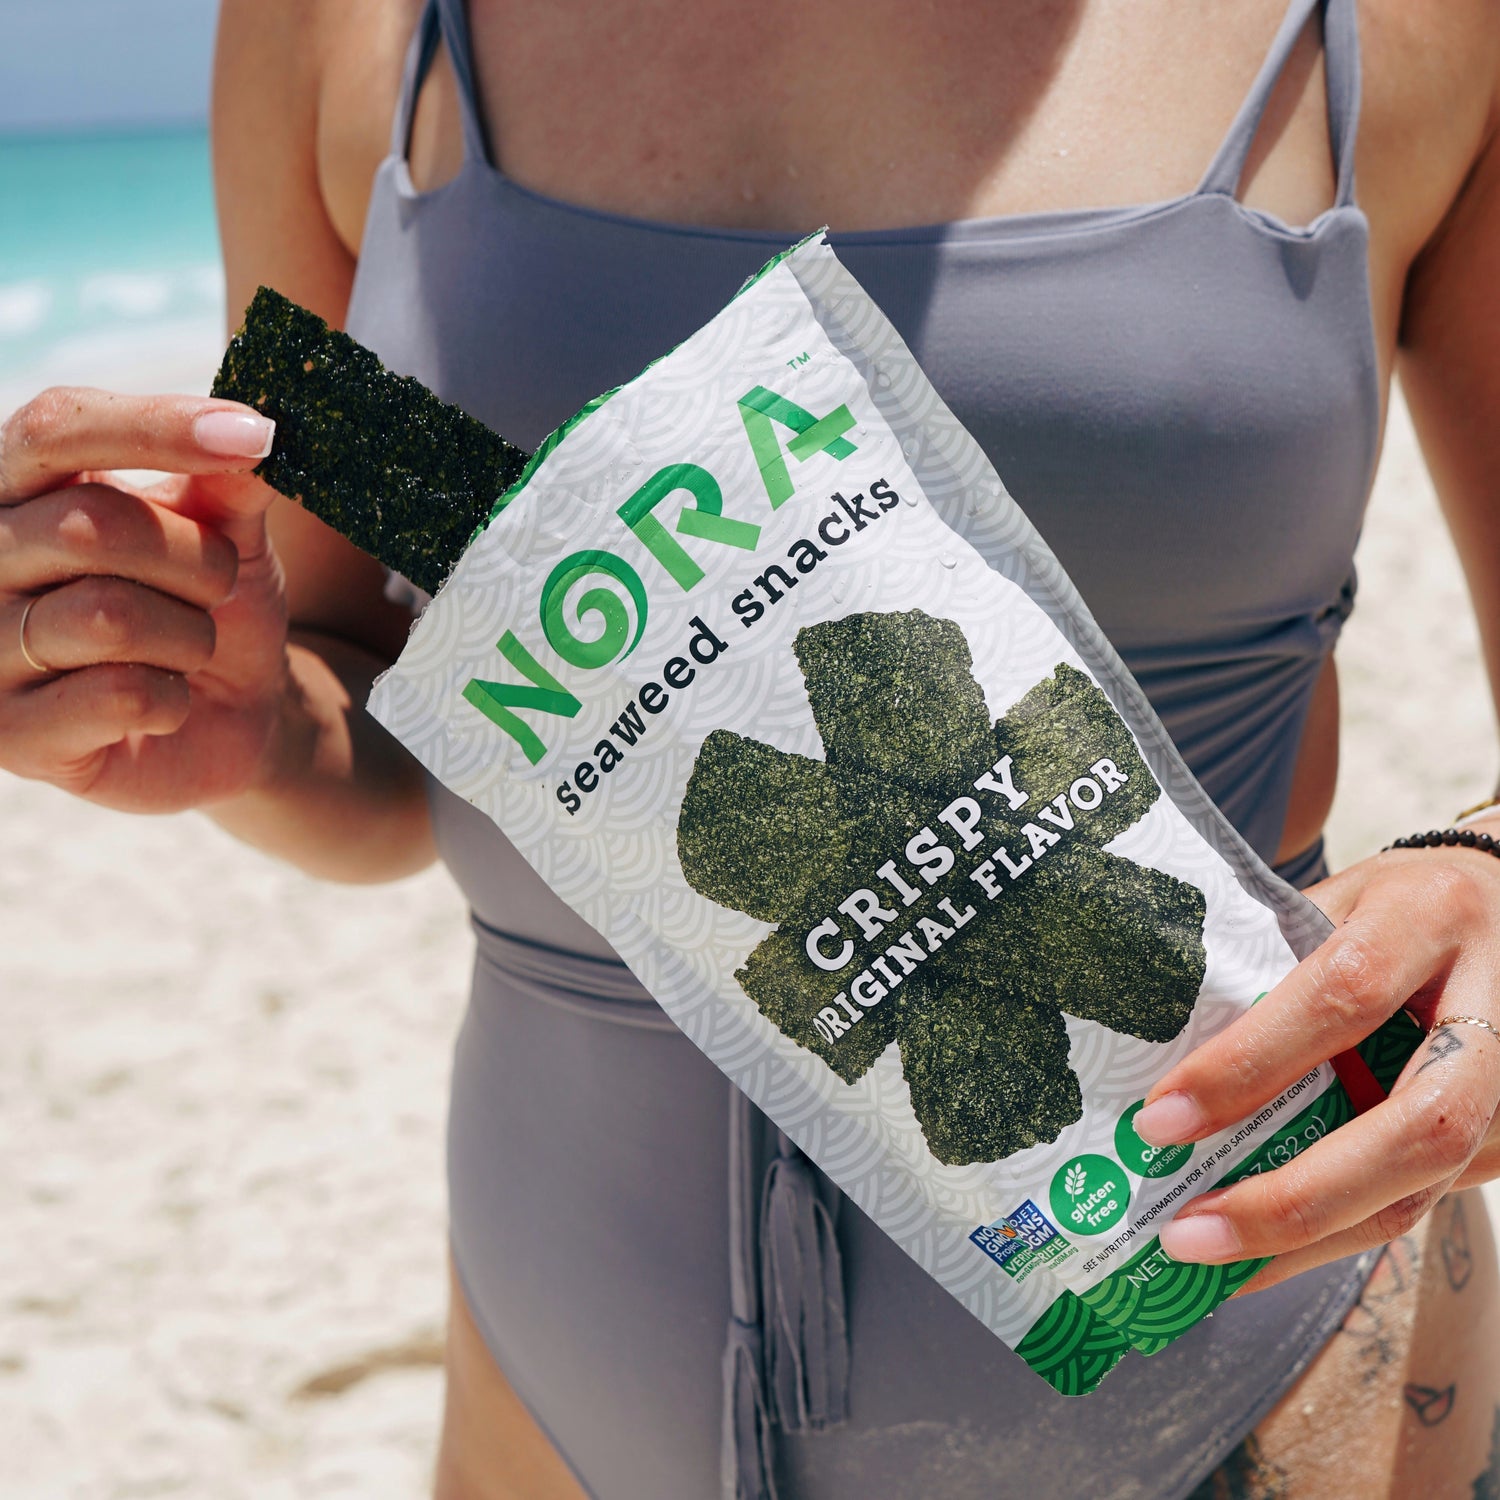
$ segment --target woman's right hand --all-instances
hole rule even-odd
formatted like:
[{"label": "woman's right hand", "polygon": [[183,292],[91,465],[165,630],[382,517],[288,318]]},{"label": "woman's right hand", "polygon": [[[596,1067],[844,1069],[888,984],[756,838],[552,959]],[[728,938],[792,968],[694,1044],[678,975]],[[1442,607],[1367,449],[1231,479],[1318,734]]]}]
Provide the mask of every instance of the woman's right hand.
[{"label": "woman's right hand", "polygon": [[[46,390],[0,427],[0,767],[115,808],[161,813],[223,801],[256,786],[268,775],[288,678],[284,581],[264,526],[272,491],[249,473],[268,450],[275,425],[247,407],[225,401],[183,396],[130,397],[92,389]],[[108,471],[120,468],[166,470],[170,477],[146,490]]]}]

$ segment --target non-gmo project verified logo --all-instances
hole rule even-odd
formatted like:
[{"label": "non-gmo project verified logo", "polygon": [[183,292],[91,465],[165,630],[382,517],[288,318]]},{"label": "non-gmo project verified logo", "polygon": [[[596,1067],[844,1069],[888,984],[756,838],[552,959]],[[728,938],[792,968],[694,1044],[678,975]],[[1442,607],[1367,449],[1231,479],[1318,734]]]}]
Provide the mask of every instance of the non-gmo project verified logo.
[{"label": "non-gmo project verified logo", "polygon": [[995,1225],[981,1226],[971,1233],[970,1240],[1000,1266],[1004,1268],[1013,1257],[1027,1247],[1015,1229],[1003,1223]]},{"label": "non-gmo project verified logo", "polygon": [[1039,1264],[1048,1263],[1067,1254],[1070,1244],[1029,1198],[1004,1218],[991,1225],[978,1228],[968,1238],[1014,1279],[1020,1280]]},{"label": "non-gmo project verified logo", "polygon": [[1051,1241],[1060,1237],[1057,1229],[1052,1223],[1029,1198],[1007,1216],[1006,1222],[1018,1231],[1027,1244],[1034,1248],[1043,1248]]}]

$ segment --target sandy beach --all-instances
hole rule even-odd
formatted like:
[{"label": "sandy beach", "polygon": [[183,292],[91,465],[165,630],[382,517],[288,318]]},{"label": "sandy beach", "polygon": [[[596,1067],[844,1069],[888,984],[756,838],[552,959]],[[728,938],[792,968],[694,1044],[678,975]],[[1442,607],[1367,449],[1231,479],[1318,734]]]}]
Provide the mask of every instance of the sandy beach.
[{"label": "sandy beach", "polygon": [[[196,815],[146,820],[100,812],[43,787],[0,776],[0,1027],[0,1218],[0,1443],[5,1493],[42,1500],[175,1496],[392,1500],[424,1493],[437,1428],[445,1276],[442,1136],[450,1047],[462,1010],[470,951],[463,906],[443,871],[372,891],[321,885],[240,847]],[[1343,645],[1345,759],[1330,843],[1336,864],[1365,856],[1397,834],[1441,824],[1493,787],[1500,756],[1465,593],[1403,407],[1396,403],[1362,550],[1360,600]],[[122,347],[119,370],[90,366],[91,382],[203,389],[218,352],[210,329],[165,364],[146,364]],[[0,383],[0,412],[26,393]]]}]

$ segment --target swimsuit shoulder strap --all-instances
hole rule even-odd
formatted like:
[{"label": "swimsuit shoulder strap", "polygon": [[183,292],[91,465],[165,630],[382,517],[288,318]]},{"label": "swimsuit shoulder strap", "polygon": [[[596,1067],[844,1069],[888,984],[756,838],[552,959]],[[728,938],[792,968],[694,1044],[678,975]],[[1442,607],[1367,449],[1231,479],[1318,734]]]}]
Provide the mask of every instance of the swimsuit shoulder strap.
[{"label": "swimsuit shoulder strap", "polygon": [[415,104],[440,39],[447,51],[459,91],[465,157],[489,162],[488,150],[478,109],[467,22],[462,0],[428,0],[407,52],[400,97],[393,123],[391,142],[392,154],[404,156],[408,149]]},{"label": "swimsuit shoulder strap", "polygon": [[1276,83],[1311,14],[1319,8],[1323,13],[1323,35],[1329,134],[1337,178],[1336,206],[1352,202],[1354,185],[1354,146],[1359,106],[1359,67],[1356,0],[1291,0],[1263,64],[1197,190],[1201,193],[1236,194],[1253,139]]},{"label": "swimsuit shoulder strap", "polygon": [[435,0],[443,39],[458,85],[466,157],[489,163],[489,154],[478,105],[478,96],[472,59],[469,29],[463,0]]},{"label": "swimsuit shoulder strap", "polygon": [[435,0],[428,0],[407,49],[397,106],[393,119],[390,146],[390,155],[404,158],[408,153],[416,99],[431,63],[440,36]]},{"label": "swimsuit shoulder strap", "polygon": [[1338,187],[1335,202],[1340,206],[1353,202],[1355,153],[1361,86],[1356,0],[1328,0],[1324,17],[1324,46],[1330,137],[1333,145]]}]

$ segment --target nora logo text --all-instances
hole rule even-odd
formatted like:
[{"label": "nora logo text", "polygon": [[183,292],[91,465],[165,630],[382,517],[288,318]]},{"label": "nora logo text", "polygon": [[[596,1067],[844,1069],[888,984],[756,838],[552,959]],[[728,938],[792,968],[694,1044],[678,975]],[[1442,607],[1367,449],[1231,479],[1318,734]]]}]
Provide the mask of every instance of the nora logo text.
[{"label": "nora logo text", "polygon": [[[639,643],[649,612],[649,592],[638,568],[616,552],[596,548],[575,551],[552,568],[541,589],[538,609],[543,638],[562,661],[579,670],[596,670],[629,655]],[[759,524],[724,514],[723,488],[711,471],[696,463],[673,463],[658,470],[617,508],[616,515],[650,557],[654,583],[691,593],[706,575],[696,556],[703,544],[754,552],[762,537]],[[800,466],[821,453],[840,462],[857,450],[847,435],[856,422],[846,403],[819,417],[784,396],[757,385],[738,400],[738,412],[770,509],[774,512],[796,493],[788,459]],[[517,743],[530,762],[536,765],[548,751],[545,741],[515,710],[573,718],[582,705],[509,629],[496,644],[501,655],[525,680],[518,683],[470,679],[462,697]],[[564,608],[571,590],[586,578],[601,580],[577,596],[576,613],[598,617],[598,633],[586,639],[577,636]],[[668,502],[682,496],[683,502],[670,526],[663,519]]]}]

